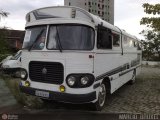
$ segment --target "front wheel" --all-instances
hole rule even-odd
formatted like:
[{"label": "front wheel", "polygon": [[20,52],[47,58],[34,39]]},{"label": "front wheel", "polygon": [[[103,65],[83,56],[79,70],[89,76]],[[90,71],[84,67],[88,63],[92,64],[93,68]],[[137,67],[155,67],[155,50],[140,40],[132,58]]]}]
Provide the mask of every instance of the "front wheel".
[{"label": "front wheel", "polygon": [[98,100],[97,100],[95,104],[94,102],[94,109],[98,111],[101,111],[103,108],[105,104],[106,100],[106,87],[104,83],[103,82],[100,86],[100,88],[98,96]]}]

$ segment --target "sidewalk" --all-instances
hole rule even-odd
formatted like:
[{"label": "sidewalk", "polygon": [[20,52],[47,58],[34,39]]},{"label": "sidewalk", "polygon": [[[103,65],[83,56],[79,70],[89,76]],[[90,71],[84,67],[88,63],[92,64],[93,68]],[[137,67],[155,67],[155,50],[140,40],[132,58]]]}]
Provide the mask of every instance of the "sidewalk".
[{"label": "sidewalk", "polygon": [[9,89],[6,85],[4,81],[1,79],[0,80],[0,111],[1,109],[1,108],[14,105],[18,104],[15,98],[14,97],[11,93]]}]

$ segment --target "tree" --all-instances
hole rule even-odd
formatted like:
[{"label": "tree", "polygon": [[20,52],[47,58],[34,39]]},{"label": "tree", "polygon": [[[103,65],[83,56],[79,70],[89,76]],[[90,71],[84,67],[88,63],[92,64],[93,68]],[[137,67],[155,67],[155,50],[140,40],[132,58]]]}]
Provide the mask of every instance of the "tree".
[{"label": "tree", "polygon": [[9,13],[4,11],[0,10],[0,20],[4,17],[8,17]]},{"label": "tree", "polygon": [[140,22],[141,25],[147,25],[148,29],[149,30],[144,30],[140,33],[144,35],[145,39],[146,40],[142,40],[143,57],[144,58],[147,60],[159,60],[160,62],[160,16],[159,18],[160,12],[160,4],[156,4],[154,5],[146,3],[144,3],[142,7],[144,8],[144,12],[147,14],[154,16],[152,17],[143,17]]},{"label": "tree", "polygon": [[[7,31],[6,27],[2,27],[4,28],[0,28],[0,61],[5,58],[7,54],[11,52],[9,48],[8,41],[7,43],[6,37],[8,29]],[[7,12],[3,12],[5,11],[0,10],[0,22],[3,17],[8,17],[9,13]]]},{"label": "tree", "polygon": [[145,38],[146,39],[141,41],[142,45],[143,55],[143,59],[148,60],[148,61],[151,60],[156,60],[156,61],[160,60],[160,33],[157,33],[153,31],[149,30],[144,30],[140,33],[144,35]]},{"label": "tree", "polygon": [[[6,39],[5,40],[7,31],[6,27],[2,27],[4,28],[0,28],[0,54],[5,54],[8,50],[8,45]],[[4,17],[8,17],[9,13],[4,11],[0,10],[0,20]]]},{"label": "tree", "polygon": [[143,17],[140,22],[141,25],[147,25],[147,27],[153,28],[154,31],[160,31],[160,17],[157,15],[160,15],[160,4],[156,4],[154,5],[146,3],[143,4],[144,12],[147,14],[155,16],[154,15],[158,16],[156,17]]}]

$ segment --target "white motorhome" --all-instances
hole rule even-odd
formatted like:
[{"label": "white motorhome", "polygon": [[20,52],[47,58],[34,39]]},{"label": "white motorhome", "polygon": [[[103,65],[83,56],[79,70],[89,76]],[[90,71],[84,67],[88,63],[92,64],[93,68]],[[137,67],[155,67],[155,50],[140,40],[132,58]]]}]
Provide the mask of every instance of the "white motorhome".
[{"label": "white motorhome", "polygon": [[56,100],[57,101],[72,103],[92,103],[98,111],[102,109],[107,98],[107,94],[111,94],[127,82],[134,83],[136,76],[140,73],[141,59],[141,50],[138,49],[138,40],[137,38],[114,26],[94,15],[80,8],[64,6],[59,6],[57,7],[49,7],[37,9],[30,12],[26,15],[26,32],[23,45],[22,60],[22,65],[23,69],[21,72],[21,78],[22,80],[20,86],[21,91],[27,94],[38,96],[42,99]]}]

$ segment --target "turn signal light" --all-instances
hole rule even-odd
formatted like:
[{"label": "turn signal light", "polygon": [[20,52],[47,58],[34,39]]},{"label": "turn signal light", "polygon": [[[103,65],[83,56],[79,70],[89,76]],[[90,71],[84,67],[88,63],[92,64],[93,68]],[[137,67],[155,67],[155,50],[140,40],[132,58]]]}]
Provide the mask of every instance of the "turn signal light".
[{"label": "turn signal light", "polygon": [[30,85],[30,82],[29,81],[25,81],[25,84],[23,84],[27,87],[31,86]]},{"label": "turn signal light", "polygon": [[61,85],[59,88],[60,92],[65,92],[65,86]]}]

